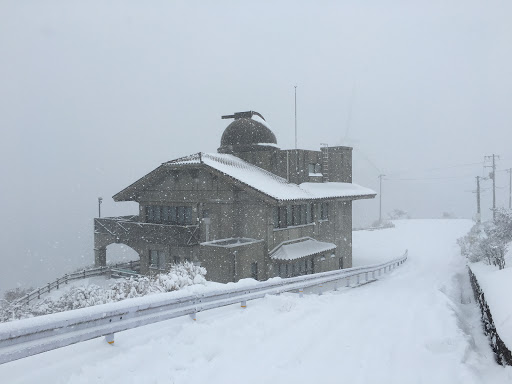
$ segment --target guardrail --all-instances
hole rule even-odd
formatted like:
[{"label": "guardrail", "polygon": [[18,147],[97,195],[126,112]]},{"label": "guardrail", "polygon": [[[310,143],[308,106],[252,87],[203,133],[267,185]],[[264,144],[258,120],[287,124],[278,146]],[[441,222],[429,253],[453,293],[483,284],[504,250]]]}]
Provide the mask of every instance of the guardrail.
[{"label": "guardrail", "polygon": [[284,279],[275,279],[248,286],[229,289],[220,289],[201,294],[176,297],[172,294],[167,294],[131,299],[120,302],[42,316],[0,324],[0,364],[8,362],[102,336],[110,344],[114,344],[114,333],[182,316],[189,315],[196,321],[196,313],[237,303],[245,308],[248,301],[286,292],[297,291],[303,296],[304,289],[320,286],[333,282],[335,291],[342,283],[346,286],[360,285],[362,275],[368,283],[370,272],[375,280],[377,272],[380,275],[397,267],[407,260],[408,252],[406,251],[403,256],[382,264],[333,271]]},{"label": "guardrail", "polygon": [[[125,263],[120,263],[110,266],[100,267],[89,269],[68,274],[56,279],[56,280],[38,288],[24,296],[12,302],[11,305],[28,305],[32,301],[36,299],[40,299],[42,294],[50,293],[53,290],[59,289],[63,285],[67,284],[72,281],[92,277],[111,274],[115,276],[126,277],[137,275],[136,273],[130,273],[122,268],[128,268],[132,269],[137,267],[140,265],[140,261],[132,261]],[[116,271],[116,273],[112,272]]]}]

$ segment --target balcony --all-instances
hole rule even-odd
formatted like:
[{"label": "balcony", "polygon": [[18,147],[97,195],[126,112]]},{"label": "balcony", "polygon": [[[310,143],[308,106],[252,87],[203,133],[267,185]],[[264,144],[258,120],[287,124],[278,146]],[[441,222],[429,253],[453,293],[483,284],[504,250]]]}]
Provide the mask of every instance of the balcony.
[{"label": "balcony", "polygon": [[178,246],[193,246],[199,244],[200,237],[199,225],[185,225],[187,226],[146,223],[139,220],[139,216],[124,216],[120,217],[98,218],[94,219],[95,248],[100,248],[112,243],[122,243],[127,245],[133,247],[142,243]]}]

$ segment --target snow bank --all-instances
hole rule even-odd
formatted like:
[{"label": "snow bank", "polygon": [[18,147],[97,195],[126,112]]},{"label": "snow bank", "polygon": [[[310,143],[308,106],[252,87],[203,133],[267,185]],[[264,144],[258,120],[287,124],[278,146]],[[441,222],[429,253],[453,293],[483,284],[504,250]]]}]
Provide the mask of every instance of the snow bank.
[{"label": "snow bank", "polygon": [[471,264],[470,268],[475,275],[482,290],[484,292],[485,298],[491,312],[496,329],[501,338],[510,350],[512,350],[512,301],[510,297],[512,290],[512,266],[498,271],[498,267],[486,265],[482,262]]}]

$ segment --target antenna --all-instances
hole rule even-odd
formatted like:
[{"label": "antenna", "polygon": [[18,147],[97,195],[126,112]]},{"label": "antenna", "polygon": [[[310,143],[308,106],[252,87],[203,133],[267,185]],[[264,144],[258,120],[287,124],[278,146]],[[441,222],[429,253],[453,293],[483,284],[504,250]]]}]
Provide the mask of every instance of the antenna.
[{"label": "antenna", "polygon": [[299,148],[297,146],[297,85],[294,86],[295,90],[295,149]]},{"label": "antenna", "polygon": [[356,89],[354,84],[352,88],[351,96],[349,102],[347,118],[346,126],[345,135],[342,140],[342,145],[348,145],[349,139],[348,139],[352,121],[352,114],[354,101],[355,97],[355,93]]}]

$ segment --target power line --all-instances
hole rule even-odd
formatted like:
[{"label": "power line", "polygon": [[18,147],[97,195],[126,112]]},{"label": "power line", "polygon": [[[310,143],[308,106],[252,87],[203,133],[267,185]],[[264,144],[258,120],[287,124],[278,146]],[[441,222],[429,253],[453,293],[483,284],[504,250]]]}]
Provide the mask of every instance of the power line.
[{"label": "power line", "polygon": [[404,173],[413,172],[427,172],[441,170],[457,168],[464,167],[479,165],[483,165],[483,162],[476,162],[474,163],[467,163],[448,166],[425,169],[416,170],[416,169],[407,170],[403,171],[395,172],[389,175],[399,175]]},{"label": "power line", "polygon": [[471,178],[474,176],[472,175],[467,175],[463,176],[452,176],[442,177],[422,178],[387,178],[383,180],[392,181],[421,181],[438,180],[459,179],[464,179]]}]

